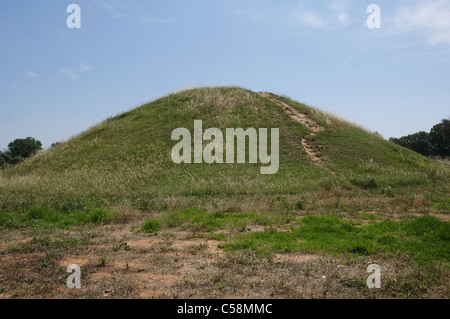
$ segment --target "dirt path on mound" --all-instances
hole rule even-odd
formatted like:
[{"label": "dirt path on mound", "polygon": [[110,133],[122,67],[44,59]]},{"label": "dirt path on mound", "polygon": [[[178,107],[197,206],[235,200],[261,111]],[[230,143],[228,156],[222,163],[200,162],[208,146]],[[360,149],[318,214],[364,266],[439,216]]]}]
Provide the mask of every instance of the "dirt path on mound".
[{"label": "dirt path on mound", "polygon": [[[318,132],[324,131],[325,129],[312,120],[305,114],[298,111],[294,108],[286,103],[278,100],[273,97],[270,93],[259,93],[259,95],[275,103],[280,106],[291,119],[303,125],[310,131],[310,135],[314,135]],[[315,163],[322,166],[324,165],[324,163],[311,146],[306,139],[302,139],[301,143],[305,151],[310,159]]]}]

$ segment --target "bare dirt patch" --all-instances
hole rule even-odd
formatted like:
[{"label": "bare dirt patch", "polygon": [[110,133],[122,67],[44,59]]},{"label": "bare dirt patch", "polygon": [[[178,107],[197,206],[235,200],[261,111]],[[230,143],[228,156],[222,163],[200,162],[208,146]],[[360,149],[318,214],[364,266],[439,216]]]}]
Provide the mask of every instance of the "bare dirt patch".
[{"label": "bare dirt patch", "polygon": [[301,254],[295,253],[297,254],[290,253],[292,254],[275,254],[274,259],[273,257],[273,262],[278,263],[291,263],[302,264],[310,262],[319,259],[319,256],[315,255],[307,254]]}]

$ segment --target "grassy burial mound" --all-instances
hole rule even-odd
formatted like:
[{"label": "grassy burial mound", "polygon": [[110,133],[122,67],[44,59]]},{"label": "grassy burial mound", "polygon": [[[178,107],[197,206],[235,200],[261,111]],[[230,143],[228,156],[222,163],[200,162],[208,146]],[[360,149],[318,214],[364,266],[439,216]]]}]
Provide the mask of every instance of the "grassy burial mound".
[{"label": "grassy burial mound", "polygon": [[[259,94],[240,88],[219,87],[188,90],[173,94],[106,120],[97,126],[26,161],[22,164],[0,172],[0,210],[14,212],[24,212],[34,207],[47,207],[66,213],[92,207],[126,206],[145,211],[161,211],[195,206],[210,211],[243,211],[296,210],[300,207],[311,212],[340,212],[381,211],[394,214],[422,211],[439,213],[448,207],[448,165],[430,159],[398,146],[345,121],[287,98],[270,94]],[[171,139],[172,130],[184,127],[193,133],[195,120],[202,120],[203,129],[250,128],[279,128],[279,169],[275,174],[267,175],[260,174],[261,163],[249,163],[248,158],[244,163],[176,164],[171,160],[171,151],[176,142]],[[301,115],[306,122],[301,122],[296,115]]]}]

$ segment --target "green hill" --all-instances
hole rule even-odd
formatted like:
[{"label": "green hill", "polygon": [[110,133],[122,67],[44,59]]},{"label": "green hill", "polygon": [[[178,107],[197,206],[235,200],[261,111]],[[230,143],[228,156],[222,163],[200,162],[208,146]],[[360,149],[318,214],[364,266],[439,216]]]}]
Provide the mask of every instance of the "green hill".
[{"label": "green hill", "polygon": [[[293,120],[280,105],[256,93],[240,88],[220,87],[187,90],[173,94],[106,120],[97,126],[26,161],[22,164],[2,171],[0,176],[0,210],[21,212],[35,206],[43,206],[67,212],[93,206],[131,206],[145,211],[175,209],[194,206],[209,210],[240,211],[295,210],[300,201],[303,209],[320,213],[325,211],[356,212],[373,210],[394,213],[437,209],[448,194],[449,166],[430,159],[398,146],[345,121],[285,97],[270,95],[278,101],[287,103],[324,129],[313,136],[307,126]],[[271,175],[260,175],[260,164],[174,164],[170,157],[171,151],[176,142],[171,140],[171,131],[181,126],[193,131],[194,120],[203,120],[203,129],[210,127],[224,128],[280,128],[280,163],[278,173]],[[311,159],[302,143],[303,138],[318,160]]]}]

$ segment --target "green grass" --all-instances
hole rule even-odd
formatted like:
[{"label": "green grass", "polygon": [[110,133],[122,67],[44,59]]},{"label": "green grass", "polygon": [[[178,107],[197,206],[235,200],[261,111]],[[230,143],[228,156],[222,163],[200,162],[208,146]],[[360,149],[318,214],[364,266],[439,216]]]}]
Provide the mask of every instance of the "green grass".
[{"label": "green grass", "polygon": [[37,228],[49,228],[47,227],[67,229],[71,227],[82,225],[97,225],[110,222],[115,218],[115,213],[102,208],[88,208],[82,211],[77,211],[67,214],[55,210],[42,207],[37,207],[29,209],[25,214],[19,215],[6,212],[0,212],[0,230],[3,229],[22,228],[31,226]]},{"label": "green grass", "polygon": [[450,199],[449,197],[441,199],[441,202],[435,204],[435,206],[434,206],[436,209],[446,211],[448,214],[450,211]]},{"label": "green grass", "polygon": [[[151,218],[142,224],[142,229],[151,233],[164,229],[178,229],[200,231],[212,233],[209,238],[221,240],[225,242],[221,247],[228,251],[241,250],[247,250],[256,252],[260,254],[269,254],[273,252],[294,252],[303,251],[313,253],[326,253],[334,255],[363,256],[380,254],[390,256],[400,254],[411,257],[422,265],[428,265],[434,261],[443,261],[448,262],[450,258],[450,223],[441,221],[433,217],[427,216],[399,221],[379,221],[372,215],[366,213],[363,217],[371,222],[362,226],[356,226],[350,221],[333,216],[307,216],[303,218],[283,217],[279,214],[269,213],[210,213],[197,209],[187,209],[183,210],[166,212],[159,218]],[[246,232],[248,225],[264,225],[269,230],[258,232]],[[229,231],[226,233],[213,233],[220,230]],[[284,231],[276,230],[278,226],[283,226]],[[236,235],[235,230],[241,230]]]},{"label": "green grass", "polygon": [[227,213],[219,212],[211,213],[195,208],[165,212],[159,219],[151,218],[143,223],[141,230],[151,233],[159,231],[161,229],[178,229],[199,231],[206,232],[214,232],[220,230],[240,230],[244,231],[248,225],[276,226],[285,224],[294,220],[294,218],[281,214],[269,212],[270,213]]},{"label": "green grass", "polygon": [[236,240],[222,245],[227,250],[237,250],[241,249],[252,250],[263,254],[273,252],[289,252],[304,251],[316,253],[344,254],[365,256],[364,255],[386,254],[394,256],[399,253],[412,257],[420,263],[426,265],[433,261],[450,261],[450,224],[428,216],[396,222],[390,221],[376,222],[359,227],[354,226],[348,221],[332,216],[321,217],[313,216],[308,216],[298,221],[300,225],[292,228],[292,232],[280,232],[273,230],[257,233],[245,234]]}]

